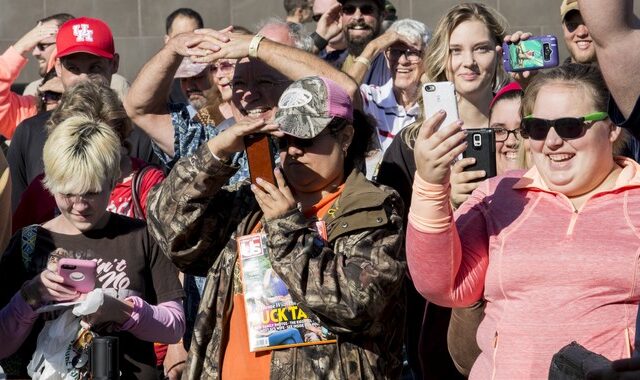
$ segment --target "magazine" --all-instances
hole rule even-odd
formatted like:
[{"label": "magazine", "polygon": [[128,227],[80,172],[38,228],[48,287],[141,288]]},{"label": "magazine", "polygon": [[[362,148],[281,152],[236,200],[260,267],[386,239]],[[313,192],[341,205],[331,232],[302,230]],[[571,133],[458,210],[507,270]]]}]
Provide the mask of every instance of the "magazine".
[{"label": "magazine", "polygon": [[[317,317],[308,310],[303,310],[291,297],[285,283],[277,276],[270,263],[266,241],[266,233],[256,233],[237,238],[241,267],[245,307],[246,312],[250,351],[252,352],[297,346],[333,343],[337,340],[335,335],[322,325]],[[323,238],[327,235],[320,233]],[[321,223],[319,230],[323,227]]]}]

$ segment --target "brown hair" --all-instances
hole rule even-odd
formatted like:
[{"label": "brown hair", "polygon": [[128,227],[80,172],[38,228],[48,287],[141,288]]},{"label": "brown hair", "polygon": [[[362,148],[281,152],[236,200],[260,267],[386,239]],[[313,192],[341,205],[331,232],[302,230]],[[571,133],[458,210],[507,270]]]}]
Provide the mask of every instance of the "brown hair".
[{"label": "brown hair", "polygon": [[[600,69],[594,65],[587,65],[575,63],[568,63],[561,66],[539,73],[526,88],[521,107],[521,112],[523,117],[532,114],[536,99],[542,87],[554,83],[570,86],[583,89],[590,97],[596,110],[605,112],[608,108],[609,93]],[[630,134],[622,132],[614,143],[613,148],[614,154],[621,152],[625,145]]]},{"label": "brown hair", "polygon": [[132,131],[132,123],[127,114],[123,105],[116,92],[107,85],[100,81],[95,81],[87,80],[79,83],[65,91],[58,106],[54,111],[46,125],[49,132],[62,122],[71,117],[80,115],[85,116],[97,122],[101,122],[107,124],[115,131],[119,138],[122,146],[128,148],[125,141]]}]

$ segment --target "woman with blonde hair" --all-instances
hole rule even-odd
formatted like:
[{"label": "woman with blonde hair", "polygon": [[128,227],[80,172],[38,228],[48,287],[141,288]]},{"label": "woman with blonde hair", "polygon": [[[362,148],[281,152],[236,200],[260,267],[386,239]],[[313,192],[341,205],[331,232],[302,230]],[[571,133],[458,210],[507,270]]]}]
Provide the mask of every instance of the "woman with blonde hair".
[{"label": "woman with blonde hair", "polygon": [[[107,209],[120,214],[141,219],[146,219],[146,198],[150,188],[164,180],[164,175],[161,170],[137,158],[129,157],[130,146],[126,140],[131,133],[133,126],[116,92],[105,84],[95,81],[83,81],[64,93],[60,106],[54,111],[47,124],[47,128],[50,134],[62,122],[68,118],[80,115],[84,115],[96,121],[104,122],[112,128],[119,139],[121,157],[120,166],[120,176],[111,194]],[[52,218],[57,214],[54,200],[49,192],[44,188],[42,182],[45,175],[41,174],[34,179],[22,196],[17,208],[13,215],[13,228],[14,232],[25,226],[36,223],[41,223]]]},{"label": "woman with blonde hair", "polygon": [[[63,283],[63,279],[56,271],[56,259],[62,257],[89,260],[97,262],[96,287],[104,290],[104,301],[96,312],[83,318],[90,331],[102,335],[117,335],[120,340],[120,368],[124,378],[152,379],[156,377],[155,358],[152,342],[176,343],[184,333],[184,315],[181,299],[183,292],[174,266],[164,256],[153,238],[149,236],[144,222],[112,213],[106,210],[110,195],[120,176],[120,163],[121,140],[110,125],[82,116],[75,116],[65,120],[51,131],[44,148],[43,155],[45,171],[44,185],[53,195],[60,214],[46,223],[26,227],[14,235],[0,262],[0,304],[16,311],[21,317],[10,339],[11,347],[1,351],[6,355],[21,346],[15,357],[18,375],[24,375],[24,366],[33,353],[35,340],[42,327],[35,310],[44,304],[75,300],[82,295],[72,287]],[[61,252],[60,256],[51,255],[54,251]]]},{"label": "woman with blonde hair", "polygon": [[[454,6],[441,18],[427,47],[424,58],[425,82],[453,81],[458,98],[458,111],[465,128],[488,128],[490,107],[494,94],[509,80],[500,63],[499,47],[505,38],[507,25],[505,18],[492,8],[480,3],[463,3]],[[447,349],[447,328],[450,316],[449,309],[430,304],[425,312],[425,302],[412,287],[409,291],[413,298],[408,304],[411,309],[406,315],[417,315],[413,322],[409,321],[409,332],[423,327],[423,333],[419,338],[412,333],[414,342],[420,338],[419,348],[422,352],[422,372],[435,378],[453,378],[459,375],[453,365]],[[397,189],[406,205],[411,202],[412,185],[416,166],[413,154],[413,145],[425,115],[421,114],[417,121],[403,130],[386,151],[376,179],[380,182]],[[457,174],[452,176],[452,201],[460,204],[479,183],[473,181],[482,178],[484,174],[479,171],[463,171],[470,161],[463,161],[456,164],[453,169]],[[408,212],[406,207],[405,220]]]}]

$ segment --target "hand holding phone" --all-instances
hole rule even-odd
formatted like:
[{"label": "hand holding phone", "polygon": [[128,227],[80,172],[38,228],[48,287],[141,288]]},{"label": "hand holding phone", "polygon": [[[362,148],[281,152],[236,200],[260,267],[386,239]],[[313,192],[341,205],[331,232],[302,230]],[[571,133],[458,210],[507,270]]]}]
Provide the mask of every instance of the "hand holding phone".
[{"label": "hand holding phone", "polygon": [[505,42],[502,47],[503,63],[504,69],[509,72],[518,72],[542,69],[558,66],[559,60],[557,38],[551,34],[544,36],[537,36],[531,37],[525,40],[521,40],[517,43]]},{"label": "hand holding phone", "polygon": [[429,119],[442,109],[446,112],[446,119],[441,123],[441,127],[446,126],[451,124],[459,119],[457,104],[457,99],[454,84],[451,82],[444,81],[446,82],[437,82],[425,83],[422,87],[422,94],[423,98],[425,119]]},{"label": "hand holding phone", "polygon": [[95,288],[96,270],[96,262],[92,260],[87,260],[63,258],[58,261],[58,274],[64,278],[63,283],[74,288],[77,291],[81,293],[87,293]]},{"label": "hand holding phone", "polygon": [[465,168],[465,171],[484,170],[486,174],[486,176],[480,180],[497,176],[495,146],[495,133],[493,129],[489,128],[483,128],[481,129],[467,129],[467,147],[463,154],[463,157],[471,157],[475,158],[475,164],[469,166]]}]

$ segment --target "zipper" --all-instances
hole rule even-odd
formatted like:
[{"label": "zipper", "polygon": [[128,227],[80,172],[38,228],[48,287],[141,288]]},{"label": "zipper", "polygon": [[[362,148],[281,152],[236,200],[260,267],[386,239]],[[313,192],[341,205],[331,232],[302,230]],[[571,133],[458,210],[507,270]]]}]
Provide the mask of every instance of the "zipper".
[{"label": "zipper", "polygon": [[577,209],[574,209],[572,213],[571,218],[566,234],[567,236],[571,236],[573,233],[574,228],[578,218],[579,212]]},{"label": "zipper", "polygon": [[496,331],[494,336],[493,345],[493,353],[492,362],[493,360],[492,367],[492,374],[491,379],[494,380],[496,375],[496,365],[497,353],[499,336],[498,331]]}]

